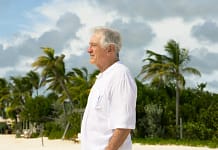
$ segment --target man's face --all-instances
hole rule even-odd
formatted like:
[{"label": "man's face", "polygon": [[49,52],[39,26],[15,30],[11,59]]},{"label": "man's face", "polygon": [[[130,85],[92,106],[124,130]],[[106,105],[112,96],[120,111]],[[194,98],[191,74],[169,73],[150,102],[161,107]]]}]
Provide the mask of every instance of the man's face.
[{"label": "man's face", "polygon": [[88,52],[90,55],[90,62],[91,64],[95,64],[98,67],[103,66],[101,65],[105,65],[103,63],[107,53],[105,49],[105,48],[102,47],[100,43],[101,35],[102,34],[95,34],[91,36],[89,44]]}]

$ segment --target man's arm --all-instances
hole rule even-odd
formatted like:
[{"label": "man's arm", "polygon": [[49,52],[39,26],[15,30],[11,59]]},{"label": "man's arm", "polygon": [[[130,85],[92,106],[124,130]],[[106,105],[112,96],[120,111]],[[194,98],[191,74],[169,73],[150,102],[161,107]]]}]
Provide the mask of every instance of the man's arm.
[{"label": "man's arm", "polygon": [[112,136],[109,141],[108,145],[105,150],[118,150],[118,149],[124,142],[127,137],[131,131],[131,129],[124,129],[118,128],[120,129],[115,129]]}]

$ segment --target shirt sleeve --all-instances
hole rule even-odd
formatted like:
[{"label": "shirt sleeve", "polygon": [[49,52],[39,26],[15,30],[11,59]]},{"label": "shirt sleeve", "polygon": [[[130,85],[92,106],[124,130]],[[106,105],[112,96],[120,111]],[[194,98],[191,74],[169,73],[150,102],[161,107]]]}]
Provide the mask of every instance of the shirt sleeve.
[{"label": "shirt sleeve", "polygon": [[133,129],[135,128],[136,116],[136,104],[137,90],[135,82],[129,73],[128,72],[120,75],[115,78],[114,79],[115,83],[112,87],[111,95],[111,99],[109,109],[109,128],[112,129],[120,128]]}]

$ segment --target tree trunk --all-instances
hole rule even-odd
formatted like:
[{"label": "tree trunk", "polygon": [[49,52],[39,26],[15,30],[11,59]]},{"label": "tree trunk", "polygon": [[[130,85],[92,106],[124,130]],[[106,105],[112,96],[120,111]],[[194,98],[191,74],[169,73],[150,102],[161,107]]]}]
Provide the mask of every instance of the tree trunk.
[{"label": "tree trunk", "polygon": [[70,122],[68,121],[67,125],[66,125],[64,133],[62,137],[62,141],[63,140],[65,139],[65,135],[66,135],[68,128],[69,130]]},{"label": "tree trunk", "polygon": [[179,84],[177,80],[176,83],[176,135],[178,139],[179,137],[179,100],[180,96],[179,98],[180,93],[179,88]]},{"label": "tree trunk", "polygon": [[[66,93],[68,98],[69,98],[71,105],[72,105],[72,99],[69,92],[64,83],[63,80],[59,80],[60,83],[62,88]],[[63,134],[62,139],[65,139],[65,134],[66,136],[67,130],[68,130],[70,125],[70,121],[68,121],[66,126],[65,129],[65,130]],[[74,106],[72,106],[72,107],[73,107]],[[72,111],[72,110],[71,109],[71,111]],[[66,114],[65,113],[65,115],[66,115]]]}]

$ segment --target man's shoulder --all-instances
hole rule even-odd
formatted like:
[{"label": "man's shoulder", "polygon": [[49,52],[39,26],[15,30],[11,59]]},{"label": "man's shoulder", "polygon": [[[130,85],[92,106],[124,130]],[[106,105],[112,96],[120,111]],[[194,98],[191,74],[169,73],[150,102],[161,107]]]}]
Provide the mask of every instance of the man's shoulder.
[{"label": "man's shoulder", "polygon": [[117,82],[121,81],[122,79],[122,81],[127,80],[132,80],[134,79],[128,67],[125,65],[121,63],[117,63],[115,67],[111,70],[110,75],[109,75],[112,80],[117,80]]},{"label": "man's shoulder", "polygon": [[128,72],[129,74],[129,70],[128,67],[120,62],[117,62],[115,65],[114,69],[117,71],[119,71],[124,73]]}]

